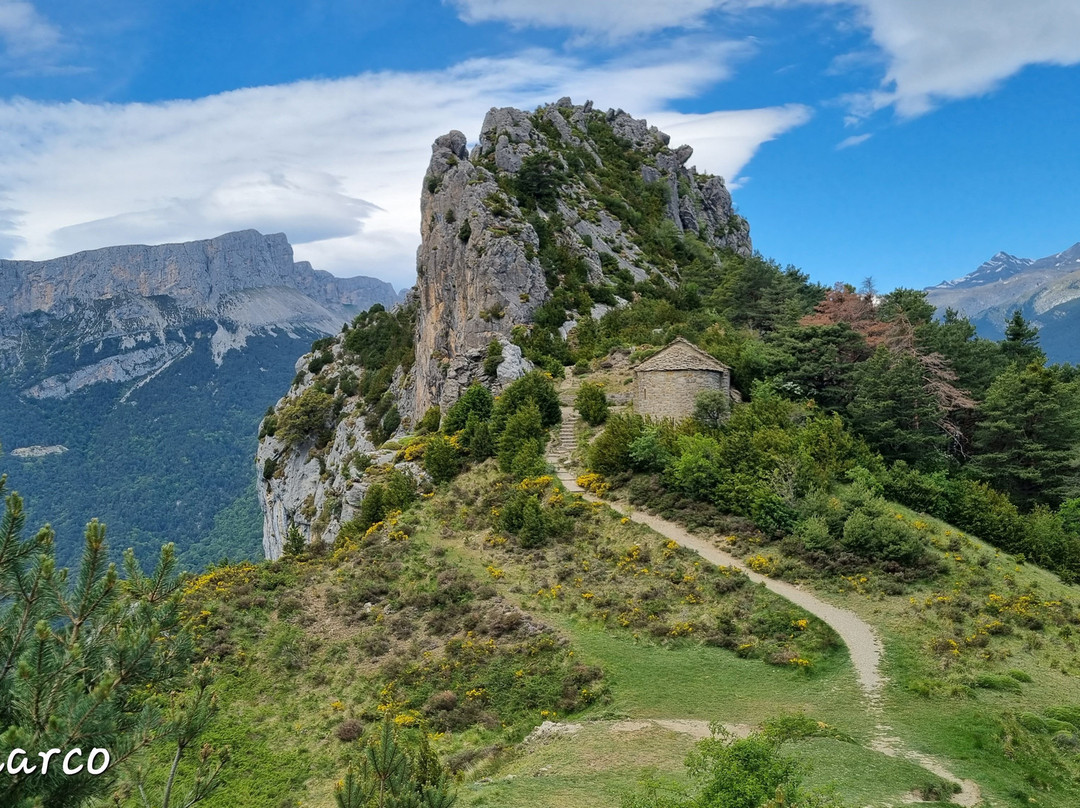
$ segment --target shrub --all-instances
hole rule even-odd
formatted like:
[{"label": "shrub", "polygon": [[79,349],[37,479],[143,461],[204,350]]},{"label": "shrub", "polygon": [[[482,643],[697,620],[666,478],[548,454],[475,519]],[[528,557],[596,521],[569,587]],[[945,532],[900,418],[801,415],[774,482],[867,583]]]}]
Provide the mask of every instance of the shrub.
[{"label": "shrub", "polygon": [[601,384],[584,382],[580,387],[575,399],[574,406],[581,416],[589,425],[596,426],[607,420],[609,409],[609,402]]},{"label": "shrub", "polygon": [[436,405],[429,408],[417,424],[417,432],[422,433],[435,432],[439,430],[441,418],[441,414],[440,407]]},{"label": "shrub", "polygon": [[696,395],[692,417],[706,427],[715,428],[720,426],[729,415],[731,410],[729,397],[723,390],[703,390]]},{"label": "shrub", "polygon": [[416,500],[416,482],[410,474],[394,468],[385,478],[383,498],[388,512],[392,510],[405,510]]},{"label": "shrub", "polygon": [[1014,678],[1008,675],[985,673],[977,676],[973,683],[975,687],[994,690],[1014,692],[1017,693],[1022,692],[1022,684]]},{"label": "shrub", "polygon": [[806,550],[827,550],[832,546],[833,541],[828,524],[822,516],[812,515],[799,521],[796,525],[794,535]]},{"label": "shrub", "polygon": [[588,462],[590,469],[605,475],[611,475],[628,470],[632,467],[631,445],[641,436],[645,429],[645,423],[642,417],[633,413],[625,413],[612,416],[608,419],[606,427],[596,438],[591,445],[588,452]]},{"label": "shrub", "polygon": [[925,553],[925,546],[919,533],[900,513],[890,513],[884,500],[876,499],[866,505],[853,511],[846,521],[843,530],[843,545],[851,551],[873,559],[890,560],[908,564],[919,561]]},{"label": "shrub", "polygon": [[359,381],[356,375],[351,371],[344,371],[338,378],[338,387],[344,395],[351,397],[356,395],[359,389]]},{"label": "shrub", "polygon": [[267,413],[262,422],[259,435],[260,440],[266,436],[274,436],[277,429],[277,417],[271,408],[271,411]]},{"label": "shrub", "polygon": [[325,429],[332,413],[334,401],[330,395],[313,387],[307,390],[280,410],[278,417],[277,436],[288,445],[293,446],[300,443],[316,432]]},{"label": "shrub", "polygon": [[473,384],[466,390],[450,408],[443,419],[441,428],[444,433],[451,434],[464,428],[470,415],[475,414],[480,420],[485,421],[491,417],[494,406],[494,400],[490,391],[481,384]]},{"label": "shrub", "polygon": [[384,438],[384,440],[394,434],[400,425],[401,419],[397,406],[393,405],[389,409],[384,416],[380,424],[381,433]]},{"label": "shrub", "polygon": [[436,483],[444,482],[454,478],[460,469],[461,459],[458,450],[451,440],[443,435],[434,435],[427,442],[423,460],[425,469]]},{"label": "shrub", "polygon": [[270,480],[274,475],[277,469],[277,462],[275,458],[270,457],[265,460],[262,473],[264,480]]},{"label": "shrub", "polygon": [[319,374],[323,367],[333,362],[333,356],[330,350],[325,350],[320,353],[312,357],[307,366],[310,373]]},{"label": "shrub", "polygon": [[338,739],[345,743],[349,743],[358,739],[363,734],[364,726],[363,722],[354,718],[350,718],[339,724],[335,732]]},{"label": "shrub", "polygon": [[498,366],[503,362],[503,348],[500,342],[496,339],[492,339],[488,345],[486,356],[483,365],[483,369],[486,376],[493,379],[497,374]]},{"label": "shrub", "polygon": [[635,471],[646,473],[657,473],[663,471],[674,458],[673,451],[676,438],[674,431],[670,426],[670,422],[648,425],[644,430],[629,446],[629,452],[632,464]]}]

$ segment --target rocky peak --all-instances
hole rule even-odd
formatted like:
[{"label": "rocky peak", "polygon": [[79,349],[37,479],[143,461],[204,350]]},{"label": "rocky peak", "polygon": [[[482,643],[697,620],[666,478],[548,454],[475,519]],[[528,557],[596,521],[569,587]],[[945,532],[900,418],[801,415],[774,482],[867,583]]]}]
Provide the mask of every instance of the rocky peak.
[{"label": "rocky peak", "polygon": [[[400,298],[390,284],[369,277],[339,278],[296,261],[285,234],[264,235],[251,229],[204,240],[182,243],[114,246],[43,261],[0,260],[0,370],[16,370],[19,383],[31,397],[63,397],[96,382],[132,382],[150,376],[189,351],[191,337],[210,339],[213,359],[220,364],[227,351],[243,348],[248,337],[257,334],[313,332],[334,333],[356,313],[378,302],[390,307]],[[60,355],[70,355],[63,374],[51,369]]]},{"label": "rocky peak", "polygon": [[663,202],[657,217],[667,219],[679,234],[690,233],[711,247],[749,254],[752,249],[746,222],[735,214],[723,178],[703,175],[686,165],[694,150],[687,144],[671,150],[669,135],[621,110],[599,111],[564,98],[531,112],[508,107],[491,109],[486,115],[476,144],[469,153],[466,136],[456,129],[436,139],[421,196],[422,242],[417,259],[419,305],[415,396],[410,408],[417,416],[431,406],[452,403],[465,385],[478,378],[478,365],[492,339],[504,345],[503,382],[528,369],[511,337],[515,326],[530,327],[536,312],[568,278],[592,288],[600,298],[610,299],[619,276],[638,282],[655,272],[668,279],[677,277],[677,266],[650,253],[649,238],[659,222],[638,214],[636,192],[658,187]]},{"label": "rocky peak", "polygon": [[[435,139],[421,191],[421,243],[417,256],[417,286],[398,310],[365,315],[297,363],[297,382],[263,426],[299,409],[293,406],[313,389],[331,389],[341,402],[320,438],[314,434],[293,445],[266,431],[257,454],[266,556],[278,557],[290,526],[307,538],[332,540],[340,526],[360,512],[372,475],[394,464],[418,478],[424,475],[403,453],[375,450],[389,436],[414,430],[433,406],[445,413],[468,385],[478,380],[497,391],[533,367],[526,354],[551,372],[562,373],[559,350],[579,322],[600,316],[645,291],[636,283],[676,283],[680,271],[672,244],[694,238],[710,249],[751,253],[747,223],[734,213],[723,178],[701,175],[687,164],[694,152],[689,145],[670,149],[668,135],[620,110],[599,111],[566,98],[531,112],[510,108],[491,108],[470,151],[466,134],[455,129]],[[373,358],[365,368],[365,330],[380,322],[383,336],[371,344],[411,333],[411,352]],[[341,379],[358,379],[362,391],[342,392]]]}]

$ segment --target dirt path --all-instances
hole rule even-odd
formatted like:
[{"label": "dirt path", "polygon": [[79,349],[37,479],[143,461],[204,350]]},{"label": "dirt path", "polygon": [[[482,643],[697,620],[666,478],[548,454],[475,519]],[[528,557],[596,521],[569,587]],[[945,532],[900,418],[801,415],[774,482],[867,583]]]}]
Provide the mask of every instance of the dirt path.
[{"label": "dirt path", "polygon": [[[831,627],[841,638],[848,649],[860,687],[867,699],[866,710],[879,719],[883,716],[882,694],[885,679],[880,671],[883,647],[874,629],[853,612],[827,603],[796,585],[764,576],[750,569],[739,559],[716,546],[713,542],[693,535],[680,525],[652,514],[633,509],[625,503],[602,500],[584,491],[578,484],[570,462],[578,414],[569,406],[562,408],[563,420],[558,439],[548,446],[547,460],[554,466],[558,477],[568,491],[578,493],[590,502],[602,502],[636,522],[645,525],[661,535],[697,553],[711,563],[739,569],[753,581],[799,606]],[[891,727],[878,721],[876,738],[871,742],[871,748],[893,757],[902,757],[943,778],[959,785],[962,790],[950,800],[955,804],[972,808],[981,803],[981,794],[977,783],[956,777],[934,758],[905,748],[900,740],[890,736]]]}]

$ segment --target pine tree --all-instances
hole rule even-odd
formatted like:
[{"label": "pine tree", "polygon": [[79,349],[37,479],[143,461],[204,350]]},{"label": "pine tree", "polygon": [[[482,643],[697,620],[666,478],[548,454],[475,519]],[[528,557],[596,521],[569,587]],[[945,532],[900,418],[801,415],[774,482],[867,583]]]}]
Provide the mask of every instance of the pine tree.
[{"label": "pine tree", "polygon": [[603,423],[607,418],[609,410],[609,402],[601,384],[584,382],[580,387],[575,399],[574,407],[589,425],[596,426]]},{"label": "pine tree", "polygon": [[379,483],[373,483],[365,493],[361,505],[359,516],[361,526],[365,529],[383,520],[387,511],[385,500],[386,489]]},{"label": "pine tree", "polygon": [[531,548],[541,546],[545,541],[547,534],[543,512],[537,496],[530,496],[523,503],[521,518],[522,522],[519,534],[520,543],[522,547]]},{"label": "pine tree", "polygon": [[526,441],[536,441],[541,453],[547,438],[547,430],[542,421],[540,410],[534,401],[529,400],[507,420],[499,442],[498,456],[500,469],[509,474],[515,458]]},{"label": "pine tree", "polygon": [[1005,341],[1000,345],[1003,355],[1007,361],[1025,364],[1032,362],[1042,364],[1045,360],[1045,355],[1039,346],[1038,329],[1027,321],[1018,308],[1007,323],[1005,330]]},{"label": "pine tree", "polygon": [[561,407],[557,393],[549,377],[539,371],[533,371],[515,381],[503,391],[492,414],[492,428],[493,434],[501,433],[510,417],[531,400],[538,409],[543,426],[548,429],[561,421]]},{"label": "pine tree", "polygon": [[423,737],[413,755],[398,735],[391,718],[388,714],[383,721],[377,735],[366,744],[358,769],[351,768],[335,788],[335,800],[338,808],[451,808],[456,801],[448,776]]},{"label": "pine tree", "polygon": [[[180,611],[180,578],[175,574],[176,560],[172,544],[163,546],[157,567],[151,576],[143,574],[130,550],[124,555],[125,581],[108,559],[104,525],[94,521],[87,526],[82,560],[74,577],[55,567],[52,530],[47,526],[28,539],[21,537],[26,522],[20,497],[7,495],[0,525],[0,728],[0,748],[27,750],[29,771],[6,771],[0,781],[0,805],[11,808],[35,805],[76,805],[107,794],[115,783],[118,766],[174,726],[158,707],[161,695],[184,687],[193,648]],[[87,756],[92,748],[108,749],[111,766],[97,777],[85,769],[79,775],[65,776],[58,758],[45,762],[38,754],[49,749],[73,750],[79,746]],[[0,476],[0,496],[7,482]]]},{"label": "pine tree", "polygon": [[304,536],[296,525],[292,524],[288,528],[285,539],[283,550],[283,554],[290,557],[296,557],[302,554],[306,548],[306,542]]},{"label": "pine tree", "polygon": [[427,442],[424,452],[424,468],[431,476],[434,482],[439,483],[452,479],[460,471],[461,459],[457,449],[449,439],[442,435],[435,435]]},{"label": "pine tree", "polygon": [[487,419],[483,420],[475,413],[471,413],[466,423],[462,438],[462,442],[474,460],[481,461],[495,454],[495,449]]},{"label": "pine tree", "polygon": [[947,412],[926,388],[923,367],[914,355],[895,354],[882,345],[870,359],[860,365],[855,374],[856,394],[847,409],[853,426],[872,446],[890,460],[904,460],[912,465],[925,466],[928,461],[932,464],[948,447],[948,436],[941,424]]},{"label": "pine tree", "polygon": [[490,391],[481,384],[472,384],[449,409],[442,421],[442,432],[452,434],[465,427],[470,415],[475,415],[482,421],[488,420],[491,416],[494,405],[494,400]]},{"label": "pine tree", "polygon": [[972,463],[973,468],[990,484],[1007,494],[1022,508],[1040,503],[1054,505],[1080,491],[1080,478],[1077,467],[1077,443],[1080,439],[1080,382],[1063,380],[1061,370],[1032,363],[1027,365],[1014,364],[1001,373],[990,388],[985,401],[978,410],[979,422],[973,439],[977,453]]}]

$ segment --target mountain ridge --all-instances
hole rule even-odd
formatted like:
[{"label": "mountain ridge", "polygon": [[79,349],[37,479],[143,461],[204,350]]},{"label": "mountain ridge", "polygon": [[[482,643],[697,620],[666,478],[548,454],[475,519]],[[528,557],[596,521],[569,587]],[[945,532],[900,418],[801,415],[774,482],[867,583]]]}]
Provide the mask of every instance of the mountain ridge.
[{"label": "mountain ridge", "polygon": [[1080,241],[1065,250],[1037,259],[1020,258],[1001,251],[967,275],[926,288],[928,301],[942,311],[953,309],[969,318],[983,337],[1002,339],[1006,322],[1017,309],[1040,329],[1042,346],[1053,361],[1080,362],[1080,347],[1072,337],[1076,319],[1080,314]]},{"label": "mountain ridge", "polygon": [[[337,332],[355,313],[377,303],[391,307],[401,298],[389,283],[362,276],[342,280],[295,259],[286,235],[243,230],[200,241],[155,245],[120,245],[42,261],[0,260],[0,441],[5,451],[0,466],[24,496],[30,513],[47,511],[58,533],[58,553],[66,563],[77,550],[79,533],[90,515],[108,522],[117,547],[133,546],[146,559],[165,541],[175,541],[184,561],[195,568],[221,557],[252,557],[258,544],[259,525],[250,463],[259,417],[296,373],[296,359],[314,340]],[[33,446],[68,446],[63,455],[29,451]]]}]

